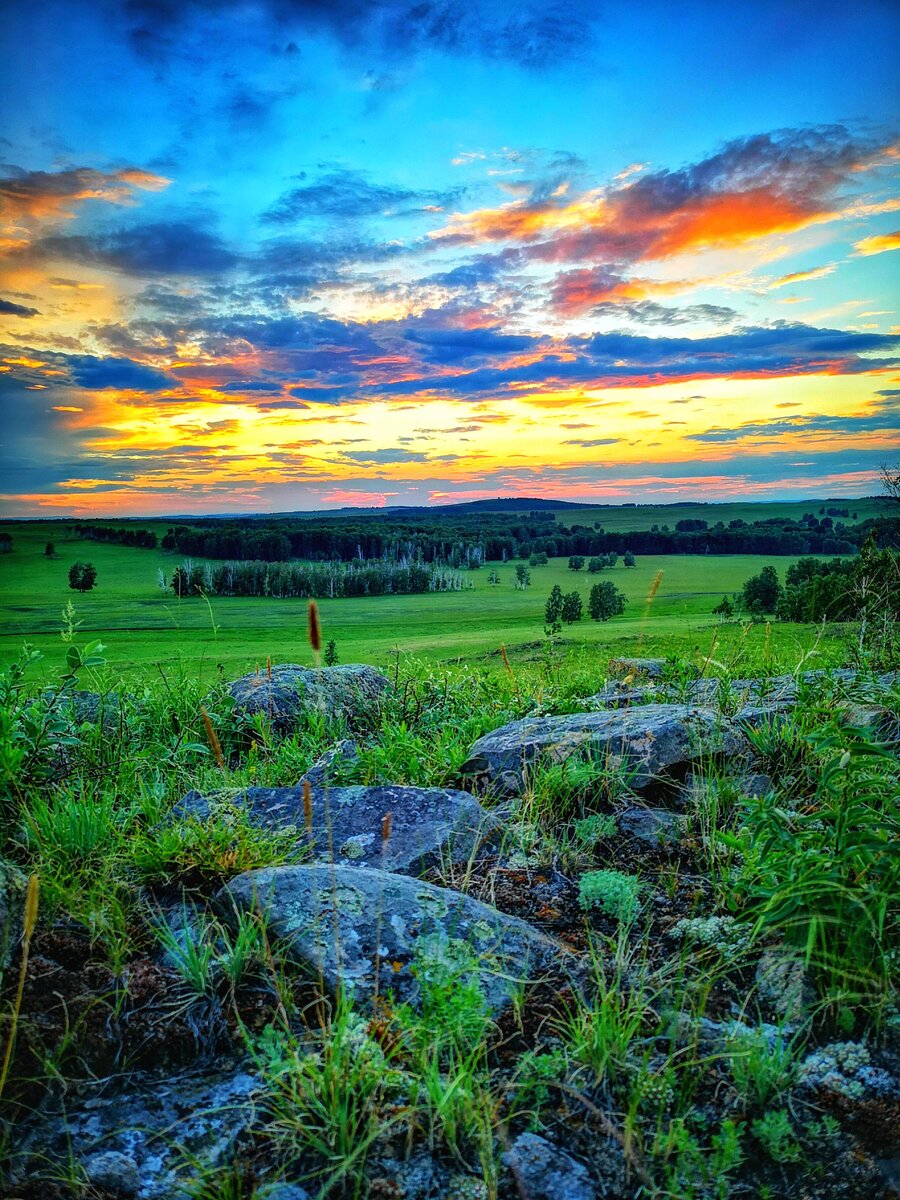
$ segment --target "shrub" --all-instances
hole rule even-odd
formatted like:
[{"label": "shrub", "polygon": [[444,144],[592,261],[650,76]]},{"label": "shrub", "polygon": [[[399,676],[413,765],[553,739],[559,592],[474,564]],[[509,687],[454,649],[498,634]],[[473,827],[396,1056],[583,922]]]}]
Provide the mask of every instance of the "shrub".
[{"label": "shrub", "polygon": [[639,906],[640,880],[636,877],[614,870],[599,870],[584,874],[579,881],[579,903],[583,909],[599,908],[608,915],[616,918],[624,923],[629,923],[636,917]]},{"label": "shrub", "polygon": [[564,596],[561,612],[562,621],[567,624],[572,624],[582,618],[583,610],[582,599],[577,591],[572,591]]}]

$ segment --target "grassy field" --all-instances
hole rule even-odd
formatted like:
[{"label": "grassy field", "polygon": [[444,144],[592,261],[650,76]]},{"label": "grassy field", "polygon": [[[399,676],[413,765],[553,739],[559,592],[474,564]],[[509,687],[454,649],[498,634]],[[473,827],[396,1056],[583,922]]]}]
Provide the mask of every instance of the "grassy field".
[{"label": "grassy field", "polygon": [[[543,636],[543,605],[553,584],[580,592],[584,600],[596,579],[612,579],[629,600],[625,616],[601,624],[587,619],[563,631],[567,649],[632,654],[638,645],[650,653],[707,654],[714,634],[721,648],[764,649],[785,661],[795,660],[815,641],[816,631],[797,626],[756,627],[748,634],[739,624],[720,626],[710,611],[723,594],[736,590],[770,560],[763,556],[642,556],[633,570],[619,566],[598,576],[569,571],[563,558],[531,570],[532,586],[525,591],[515,589],[513,564],[497,565],[501,583],[491,586],[487,568],[467,576],[473,587],[460,593],[344,599],[320,602],[325,639],[335,639],[341,662],[364,661],[383,667],[392,662],[395,651],[433,661],[477,658],[495,653],[503,642],[514,657],[533,657]],[[62,663],[65,648],[59,636],[61,611],[69,600],[75,604],[83,638],[101,638],[118,672],[149,671],[178,659],[208,675],[221,663],[228,674],[250,670],[270,656],[273,661],[308,661],[305,600],[229,598],[179,600],[158,588],[157,572],[170,576],[181,555],[68,539],[49,526],[36,523],[14,527],[14,552],[0,557],[0,655],[8,662],[26,640],[46,655],[36,672],[53,675]],[[98,574],[96,589],[83,595],[68,589],[68,568],[77,559],[93,561]],[[645,603],[650,585],[659,570],[664,576],[652,606]],[[42,551],[49,536],[55,541],[57,558],[48,560]],[[793,559],[774,560],[782,577]]]},{"label": "grassy field", "polygon": [[832,518],[849,525],[883,516],[888,510],[888,501],[880,497],[845,500],[815,500],[755,503],[738,501],[718,504],[643,505],[634,507],[614,506],[575,510],[560,510],[556,516],[559,524],[569,527],[577,524],[592,526],[597,520],[606,532],[649,530],[654,525],[674,529],[678,521],[688,519],[706,520],[711,527],[720,521],[727,526],[730,521],[742,519],[748,523],[776,518],[798,520],[810,511],[819,517],[821,508],[847,509],[851,516]]}]

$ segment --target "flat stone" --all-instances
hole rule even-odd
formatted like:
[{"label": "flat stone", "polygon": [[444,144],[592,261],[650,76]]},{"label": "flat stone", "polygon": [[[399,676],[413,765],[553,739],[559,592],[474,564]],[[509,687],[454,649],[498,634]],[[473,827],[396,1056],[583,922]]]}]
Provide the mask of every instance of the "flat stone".
[{"label": "flat stone", "polygon": [[552,717],[519,719],[484,736],[473,745],[460,774],[477,779],[499,792],[514,793],[522,789],[527,768],[541,758],[560,763],[575,753],[595,755],[602,770],[622,769],[632,790],[644,789],[665,774],[711,755],[735,755],[747,747],[744,737],[732,722],[715,711],[683,705],[653,704],[634,708]]},{"label": "flat stone", "polygon": [[[136,1196],[143,1200],[186,1200],[188,1183],[197,1176],[198,1169],[207,1170],[229,1163],[241,1138],[257,1124],[255,1098],[263,1086],[257,1077],[238,1069],[222,1074],[187,1074],[167,1079],[147,1079],[119,1091],[105,1082],[83,1088],[79,1095],[67,1094],[65,1111],[47,1113],[23,1126],[22,1138],[11,1154],[10,1170],[14,1183],[59,1178],[60,1167],[68,1165],[73,1152],[90,1177],[119,1163],[119,1194]],[[134,1182],[137,1173],[137,1191],[122,1190]]]},{"label": "flat stone", "polygon": [[116,1151],[104,1151],[91,1156],[84,1162],[85,1172],[89,1181],[93,1186],[123,1197],[137,1197],[141,1189],[140,1171],[134,1159],[127,1155]]},{"label": "flat stone", "polygon": [[465,895],[404,876],[368,867],[320,865],[265,868],[234,877],[212,901],[226,922],[235,923],[240,910],[256,909],[267,914],[269,935],[284,942],[292,959],[321,979],[332,994],[342,985],[363,1003],[374,994],[377,976],[379,994],[392,993],[398,1002],[417,1002],[422,971],[447,979],[477,980],[491,1012],[505,1009],[517,991],[517,983],[565,969],[565,953],[559,945],[519,919],[504,914]]},{"label": "flat stone", "polygon": [[[382,867],[390,871],[420,873],[442,862],[455,863],[465,861],[498,827],[498,821],[487,813],[475,797],[460,790],[390,786],[311,787],[312,834],[306,835],[303,787],[250,788],[237,793],[215,793],[205,796],[192,790],[173,809],[173,817],[207,820],[218,811],[226,815],[235,808],[245,811],[253,824],[273,830],[295,827],[298,832],[298,848],[311,845],[312,858],[330,860],[332,846],[335,861],[351,865]],[[385,845],[382,840],[383,822],[389,813],[391,818],[390,835]]]},{"label": "flat stone", "polygon": [[503,1157],[504,1164],[510,1169],[522,1195],[531,1200],[596,1200],[597,1191],[586,1166],[536,1133],[526,1132],[518,1136]]},{"label": "flat stone", "polygon": [[658,679],[664,674],[666,666],[666,660],[661,658],[641,657],[622,657],[609,660],[608,666],[611,673],[618,676],[625,676],[629,674],[640,675],[646,678]]},{"label": "flat stone", "polygon": [[294,664],[282,664],[271,668],[271,673],[248,674],[229,684],[236,713],[251,717],[260,714],[268,717],[275,732],[290,734],[307,714],[317,712],[329,718],[344,717],[350,725],[361,725],[377,714],[380,701],[389,684],[386,677],[369,665],[349,665],[318,668],[309,668]]}]

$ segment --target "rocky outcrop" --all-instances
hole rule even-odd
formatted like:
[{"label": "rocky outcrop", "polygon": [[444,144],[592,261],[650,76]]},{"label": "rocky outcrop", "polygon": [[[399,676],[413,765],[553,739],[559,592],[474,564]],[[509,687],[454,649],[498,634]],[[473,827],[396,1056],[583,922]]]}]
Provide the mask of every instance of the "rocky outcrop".
[{"label": "rocky outcrop", "polygon": [[[497,821],[486,812],[474,796],[459,790],[389,786],[311,787],[312,829],[306,833],[303,786],[274,788],[250,787],[239,793],[221,793],[204,796],[195,791],[187,794],[173,810],[173,817],[207,819],[218,811],[225,816],[236,807],[245,812],[253,824],[270,829],[297,828],[299,847],[309,846],[313,858],[330,859],[332,850],[335,862],[417,874],[442,862],[451,864],[465,861],[497,827]],[[391,820],[386,842],[383,837],[387,817]]]},{"label": "rocky outcrop", "polygon": [[293,960],[320,978],[332,993],[342,984],[361,1003],[370,1000],[374,993],[393,994],[398,1002],[418,1000],[423,972],[434,978],[478,982],[489,1010],[496,1013],[507,1007],[521,982],[565,969],[562,947],[524,922],[454,891],[368,867],[313,865],[276,867],[248,872],[230,881],[216,896],[213,903],[226,922],[234,922],[240,910],[256,909],[266,913],[269,935],[284,941]]},{"label": "rocky outcrop", "polygon": [[388,679],[372,667],[365,665],[335,666],[315,669],[293,664],[281,664],[266,672],[245,675],[229,685],[236,713],[251,717],[261,714],[269,720],[273,729],[287,735],[295,729],[300,719],[309,712],[318,712],[329,718],[344,717],[352,727],[370,722],[377,712],[381,698],[389,685]]},{"label": "rocky outcrop", "polygon": [[74,1151],[76,1161],[93,1184],[114,1195],[138,1197],[142,1200],[189,1200],[189,1186],[201,1170],[206,1172],[230,1161],[241,1139],[256,1123],[256,1096],[261,1081],[245,1071],[234,1069],[229,1073],[206,1075],[185,1074],[164,1080],[149,1079],[125,1089],[104,1092],[102,1084],[67,1097],[65,1110],[45,1114],[33,1130],[25,1131],[9,1166],[13,1180],[59,1179],[61,1170],[69,1166]]},{"label": "rocky outcrop", "polygon": [[499,792],[514,793],[522,789],[528,766],[542,759],[559,763],[575,753],[592,755],[603,769],[622,770],[631,789],[640,790],[666,775],[681,772],[698,759],[720,754],[733,755],[745,748],[745,739],[733,723],[712,709],[696,708],[686,705],[648,705],[637,708],[517,720],[486,735],[473,744],[461,775],[480,780],[482,785]]}]

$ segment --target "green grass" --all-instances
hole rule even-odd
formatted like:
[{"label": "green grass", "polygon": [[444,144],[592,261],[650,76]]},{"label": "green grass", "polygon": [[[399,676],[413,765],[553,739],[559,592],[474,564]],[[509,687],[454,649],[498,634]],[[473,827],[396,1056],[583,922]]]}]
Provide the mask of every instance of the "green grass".
[{"label": "green grass", "polygon": [[[36,669],[42,676],[58,671],[66,650],[59,638],[60,612],[70,599],[76,606],[83,639],[101,637],[120,673],[153,672],[177,659],[210,678],[220,663],[229,675],[251,670],[270,656],[273,662],[308,661],[305,601],[250,598],[179,599],[159,589],[157,571],[169,577],[182,555],[65,538],[62,527],[33,523],[12,526],[14,550],[0,559],[0,657],[9,662],[26,639],[46,656]],[[707,652],[716,632],[723,647],[744,641],[741,626],[719,626],[710,611],[723,594],[737,590],[771,560],[766,556],[642,556],[633,570],[620,565],[597,576],[568,570],[565,558],[531,570],[532,586],[524,592],[514,587],[514,564],[496,564],[501,584],[488,584],[489,568],[467,574],[473,589],[455,593],[320,600],[324,637],[335,639],[341,662],[365,661],[386,668],[397,651],[433,661],[479,658],[506,644],[514,657],[535,653],[524,645],[543,639],[543,607],[552,585],[580,592],[584,600],[597,579],[611,579],[629,599],[625,615],[602,624],[586,619],[564,630],[566,645],[607,654],[634,652],[639,642],[644,651],[693,657]],[[796,655],[813,645],[815,631],[797,625],[773,628],[771,649]],[[97,569],[97,588],[83,595],[68,589],[68,568],[76,559],[92,561]],[[649,611],[645,602],[650,583],[661,569],[663,583]],[[54,540],[58,557],[48,560],[43,553],[46,540]],[[781,578],[794,558],[775,559]]]},{"label": "green grass", "polygon": [[887,515],[890,502],[880,496],[871,498],[764,502],[739,501],[713,504],[641,505],[635,507],[615,506],[558,511],[557,522],[567,527],[577,524],[592,526],[598,520],[606,532],[623,532],[648,530],[654,525],[667,526],[673,531],[678,521],[686,519],[706,520],[711,527],[720,521],[727,526],[730,521],[740,519],[748,523],[774,518],[801,519],[805,513],[813,512],[818,518],[820,508],[847,509],[851,516],[832,518],[848,525]]}]

